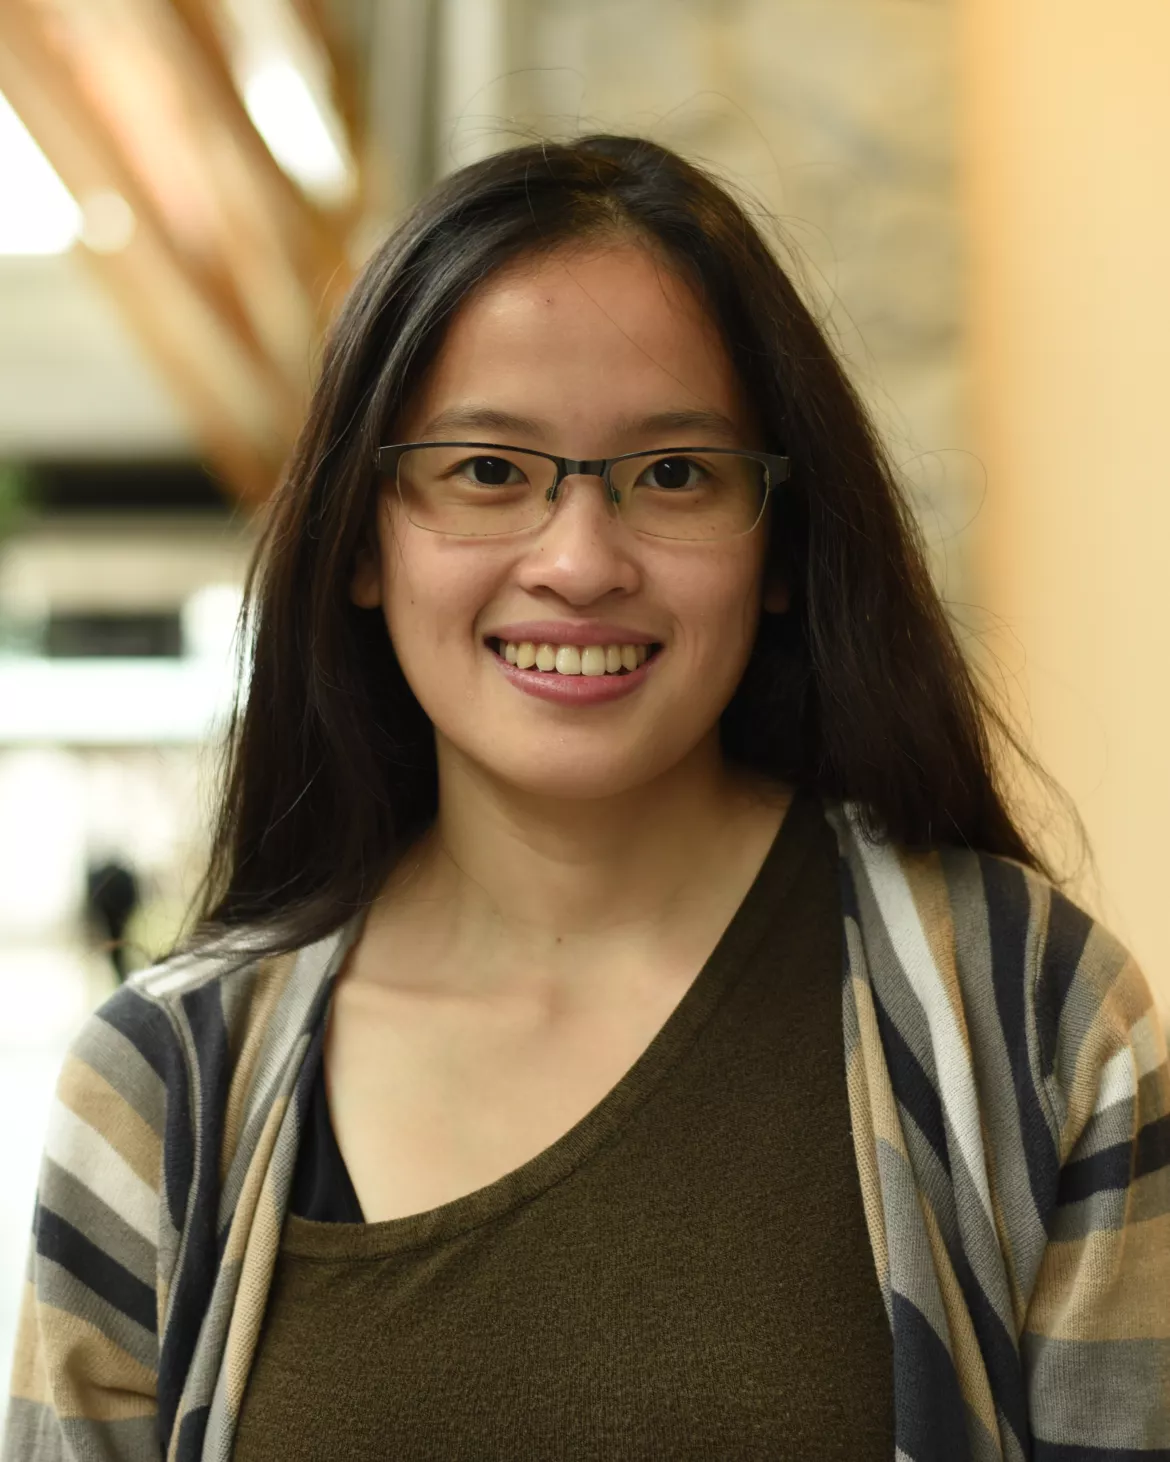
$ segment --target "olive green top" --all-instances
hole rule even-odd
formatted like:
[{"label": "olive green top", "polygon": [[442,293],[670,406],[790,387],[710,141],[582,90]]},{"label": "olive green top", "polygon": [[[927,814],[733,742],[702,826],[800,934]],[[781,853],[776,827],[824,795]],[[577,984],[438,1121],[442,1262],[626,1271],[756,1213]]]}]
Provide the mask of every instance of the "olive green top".
[{"label": "olive green top", "polygon": [[[748,893],[708,960],[652,1042],[614,1088],[574,1127],[536,1157],[494,1183],[429,1212],[378,1223],[317,1221],[303,1212],[334,1217],[355,1202],[326,1114],[323,1130],[307,1118],[294,1190],[232,1456],[240,1461],[503,1462],[773,1459],[887,1461],[894,1456],[892,1342],[865,1223],[849,1122],[842,1041],[842,925],[835,838],[815,799],[798,795]],[[341,1171],[335,1203],[321,1180]]]}]

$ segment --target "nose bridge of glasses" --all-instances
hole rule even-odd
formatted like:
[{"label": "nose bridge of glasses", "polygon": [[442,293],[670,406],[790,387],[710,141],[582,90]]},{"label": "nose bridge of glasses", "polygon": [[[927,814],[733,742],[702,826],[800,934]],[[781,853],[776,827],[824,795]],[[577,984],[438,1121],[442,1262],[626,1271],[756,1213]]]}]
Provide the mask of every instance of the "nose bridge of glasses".
[{"label": "nose bridge of glasses", "polygon": [[[580,476],[598,478],[605,482],[609,459],[576,459],[562,458],[558,460],[559,471],[557,481],[548,494],[550,500],[560,499],[565,478]],[[613,495],[607,491],[607,498]]]}]

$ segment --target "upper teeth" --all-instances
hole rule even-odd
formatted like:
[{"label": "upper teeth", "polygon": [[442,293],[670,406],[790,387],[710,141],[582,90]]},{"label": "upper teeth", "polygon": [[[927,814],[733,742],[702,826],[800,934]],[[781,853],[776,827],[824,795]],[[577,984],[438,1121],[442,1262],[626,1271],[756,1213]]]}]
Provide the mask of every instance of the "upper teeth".
[{"label": "upper teeth", "polygon": [[501,652],[507,661],[522,669],[534,666],[542,671],[556,671],[562,674],[596,676],[634,670],[647,659],[649,647],[643,644],[623,644],[579,646],[510,641],[501,643]]}]

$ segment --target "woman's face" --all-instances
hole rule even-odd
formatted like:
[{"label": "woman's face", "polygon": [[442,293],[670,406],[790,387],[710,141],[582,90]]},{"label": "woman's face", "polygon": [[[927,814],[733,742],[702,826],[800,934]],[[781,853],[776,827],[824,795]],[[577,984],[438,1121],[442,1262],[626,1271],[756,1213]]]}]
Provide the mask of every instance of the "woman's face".
[{"label": "woman's face", "polygon": [[[410,523],[392,486],[383,491],[378,514],[378,560],[363,558],[353,579],[352,598],[363,606],[381,605],[400,668],[437,731],[440,766],[451,752],[508,784],[535,795],[587,799],[630,791],[671,770],[712,736],[750,656],[761,608],[767,517],[751,533],[717,542],[687,542],[635,535],[614,514],[599,478],[567,477],[553,515],[529,532],[481,539],[440,535]],[[616,243],[555,252],[490,278],[456,315],[429,374],[397,428],[397,441],[472,440],[532,448],[580,460],[681,444],[755,448],[763,446],[718,333],[689,287],[643,247]],[[567,624],[561,641],[580,644],[571,627],[589,619],[614,627],[615,644],[635,630],[661,646],[636,689],[616,700],[568,705],[524,692],[509,678],[488,639],[512,624],[536,620]],[[726,423],[661,430],[643,424],[666,413],[705,413]],[[526,428],[486,425],[502,417],[525,419]],[[783,589],[770,590],[767,607],[784,608]]]}]

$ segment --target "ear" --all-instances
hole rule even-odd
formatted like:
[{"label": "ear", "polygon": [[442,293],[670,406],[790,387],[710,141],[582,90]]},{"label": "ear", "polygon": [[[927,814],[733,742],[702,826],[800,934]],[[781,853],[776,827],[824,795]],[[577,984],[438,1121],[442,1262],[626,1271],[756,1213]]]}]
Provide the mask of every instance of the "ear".
[{"label": "ear", "polygon": [[354,570],[351,578],[349,592],[350,599],[357,607],[374,608],[380,606],[382,599],[381,571],[378,553],[369,543],[363,543],[356,553]]},{"label": "ear", "polygon": [[786,613],[791,603],[787,584],[780,580],[773,580],[765,588],[763,599],[763,607],[766,612],[775,613]]}]

